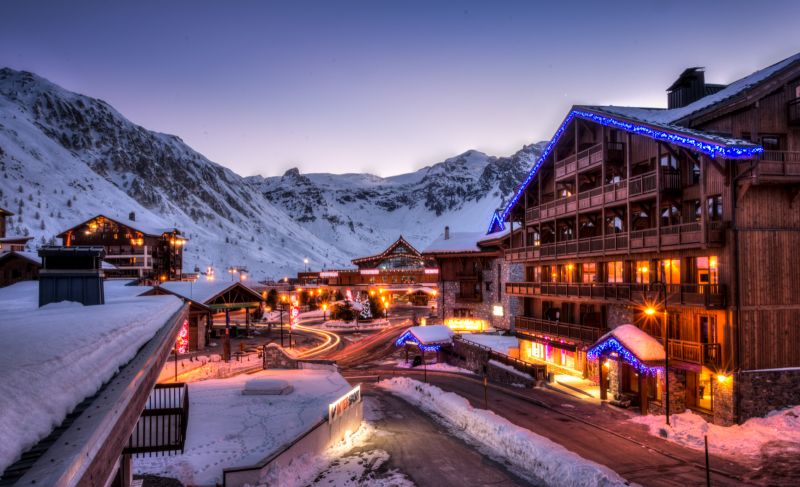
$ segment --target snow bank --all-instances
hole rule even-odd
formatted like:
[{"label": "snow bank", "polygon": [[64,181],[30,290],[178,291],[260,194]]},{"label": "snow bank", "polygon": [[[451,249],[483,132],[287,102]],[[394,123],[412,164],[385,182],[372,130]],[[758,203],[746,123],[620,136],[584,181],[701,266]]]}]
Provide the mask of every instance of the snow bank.
[{"label": "snow bank", "polygon": [[475,343],[492,349],[497,352],[508,355],[510,348],[519,348],[519,341],[516,337],[485,334],[466,334],[461,337],[462,340]]},{"label": "snow bank", "polygon": [[[245,374],[226,379],[210,380],[189,384],[190,409],[185,452],[175,456],[134,458],[135,473],[160,475],[176,478],[186,485],[211,485],[222,482],[222,468],[254,465],[273,453],[327,415],[327,405],[352,388],[338,373],[322,370],[305,370],[270,370],[251,375]],[[291,394],[274,396],[242,395],[243,384],[253,379],[283,379],[295,388]]]},{"label": "snow bank", "polygon": [[[438,371],[460,373],[465,374],[476,375],[472,371],[445,363],[435,363],[426,365],[428,371]],[[412,369],[412,361],[408,362],[401,360],[395,363],[395,368],[408,369]],[[416,370],[423,370],[424,366],[421,365],[413,368]]]},{"label": "snow bank", "polygon": [[666,426],[664,416],[638,416],[630,419],[634,422],[645,425],[649,428],[650,433],[687,447],[700,450],[704,449],[704,435],[708,435],[709,449],[712,453],[729,456],[760,457],[763,446],[771,442],[794,444],[796,449],[800,449],[800,405],[791,408],[775,411],[763,418],[751,418],[741,425],[726,427],[707,423],[701,416],[690,411],[678,414],[670,415],[671,426]]},{"label": "snow bank", "polygon": [[551,486],[607,486],[626,485],[626,481],[607,467],[585,459],[550,440],[518,426],[490,411],[473,408],[466,399],[456,394],[443,391],[436,387],[403,377],[379,381],[378,386],[420,407],[435,416],[457,434],[463,434],[469,439],[487,448],[495,455],[537,480]]},{"label": "snow bank", "polygon": [[[179,310],[182,304],[178,298],[170,296],[153,296],[115,300],[105,305],[85,306],[72,302],[53,303],[42,308],[9,310],[0,307],[0,343],[4,344],[0,357],[0,430],[0,472],[4,471],[23,452],[45,437],[85,398],[92,395],[124,365],[132,359],[140,348]],[[3,294],[7,297],[21,290],[33,290],[31,282]],[[30,296],[22,295],[23,301]]]}]

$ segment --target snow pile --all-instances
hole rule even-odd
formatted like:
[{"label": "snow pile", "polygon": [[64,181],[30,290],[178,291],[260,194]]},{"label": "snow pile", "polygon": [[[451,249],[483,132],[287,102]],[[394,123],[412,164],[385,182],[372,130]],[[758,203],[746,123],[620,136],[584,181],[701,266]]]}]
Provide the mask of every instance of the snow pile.
[{"label": "snow pile", "polygon": [[508,355],[509,353],[509,349],[519,348],[519,340],[515,337],[511,336],[507,336],[484,334],[466,334],[461,337],[462,340],[478,344],[492,349],[497,352]]},{"label": "snow pile", "polygon": [[[85,398],[92,395],[137,353],[138,349],[155,335],[183,304],[178,298],[169,295],[113,300],[104,305],[86,306],[72,302],[53,303],[41,308],[8,310],[0,306],[0,343],[4,344],[0,357],[0,430],[0,472],[4,471],[23,452],[45,437]],[[14,296],[25,290],[32,291],[34,282],[3,289],[3,297]]]},{"label": "snow pile", "polygon": [[[440,363],[427,364],[426,366],[420,365],[413,368],[416,370],[422,370],[426,367],[428,371],[437,371],[458,373],[475,375],[473,371],[445,363]],[[412,369],[412,361],[407,362],[403,360],[400,360],[393,365],[397,368],[404,369]]]},{"label": "snow pile", "polygon": [[626,485],[626,481],[607,467],[585,459],[550,440],[518,426],[490,411],[473,408],[466,399],[456,394],[443,391],[436,387],[406,378],[394,378],[380,381],[378,386],[433,414],[456,434],[462,434],[470,440],[486,447],[497,457],[502,459],[533,478],[547,485],[560,486],[607,486]]},{"label": "snow pile", "polygon": [[260,379],[252,379],[245,382],[244,389],[241,394],[248,395],[283,395],[291,393],[293,390],[292,386],[285,380],[281,379],[276,379],[262,378]]},{"label": "snow pile", "polygon": [[451,232],[449,238],[445,238],[444,234],[441,235],[422,251],[424,253],[471,252],[479,252],[480,248],[477,246],[477,242],[485,236],[485,232]]},{"label": "snow pile", "polygon": [[701,416],[689,411],[678,414],[670,415],[671,426],[666,426],[664,416],[638,416],[630,419],[634,422],[645,425],[649,428],[650,433],[687,447],[700,450],[704,449],[704,435],[708,435],[709,450],[717,455],[759,457],[762,449],[768,443],[779,443],[789,447],[793,445],[794,449],[800,450],[800,405],[791,408],[775,411],[763,418],[751,418],[742,424],[727,427],[707,423]]},{"label": "snow pile", "polygon": [[[322,370],[305,370],[272,370],[250,375],[245,374],[226,379],[189,383],[190,409],[186,443],[183,454],[169,456],[136,458],[134,471],[139,474],[152,474],[176,478],[186,485],[211,485],[222,482],[222,468],[256,465],[322,419],[327,412],[327,406],[352,388],[338,373]],[[242,395],[244,384],[254,379],[282,379],[291,384],[294,390],[291,394],[274,396]]]},{"label": "snow pile", "polygon": [[489,360],[489,364],[496,367],[503,369],[513,374],[523,378],[533,380],[533,377],[527,373],[518,370],[512,366],[502,363],[492,359],[493,360]]}]

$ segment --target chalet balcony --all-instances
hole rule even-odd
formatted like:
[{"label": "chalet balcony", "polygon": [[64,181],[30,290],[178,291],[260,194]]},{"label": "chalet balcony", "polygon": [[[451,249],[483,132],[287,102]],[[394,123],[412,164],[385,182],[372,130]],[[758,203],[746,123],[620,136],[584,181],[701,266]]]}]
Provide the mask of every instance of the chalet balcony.
[{"label": "chalet balcony", "polygon": [[555,162],[555,173],[556,179],[572,175],[576,172],[600,165],[604,159],[603,143],[599,143],[587,149]]},{"label": "chalet balcony", "polygon": [[581,325],[572,323],[560,322],[520,316],[515,317],[515,328],[518,333],[533,333],[575,341],[588,345],[595,343],[605,330],[599,328]]},{"label": "chalet balcony", "polygon": [[681,340],[669,339],[669,357],[672,359],[694,364],[702,365],[719,366],[721,362],[721,345],[718,343],[704,343]]},{"label": "chalet balcony", "polygon": [[[549,282],[508,282],[506,286],[506,293],[512,296],[522,297],[543,296],[553,296],[602,301],[624,301],[642,304],[646,298],[652,299],[658,290],[649,284],[627,283],[571,283]],[[711,309],[724,308],[726,304],[726,286],[721,284],[671,284],[666,286],[668,305],[700,306]]]},{"label": "chalet balcony", "polygon": [[800,98],[796,98],[787,102],[788,122],[789,126],[800,126]]},{"label": "chalet balcony", "polygon": [[752,174],[752,179],[758,183],[795,183],[800,181],[800,152],[784,151],[764,151],[760,156]]},{"label": "chalet balcony", "polygon": [[183,452],[186,438],[189,410],[188,386],[182,382],[172,384],[156,384],[147,401],[144,409],[132,433],[124,453],[131,454]]},{"label": "chalet balcony", "polygon": [[[621,181],[604,185],[533,207],[527,208],[525,216],[527,222],[551,219],[578,211],[582,211],[601,208],[605,206],[625,201],[629,197],[653,194],[658,188],[656,170],[633,177],[628,181]],[[681,190],[682,186],[680,172],[662,167],[660,190]]]}]

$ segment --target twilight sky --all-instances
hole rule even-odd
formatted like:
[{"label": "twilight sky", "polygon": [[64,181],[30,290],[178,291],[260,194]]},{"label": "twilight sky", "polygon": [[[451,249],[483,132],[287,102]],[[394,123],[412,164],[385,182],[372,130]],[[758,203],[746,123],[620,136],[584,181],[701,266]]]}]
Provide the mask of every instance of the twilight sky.
[{"label": "twilight sky", "polygon": [[235,1],[137,1],[133,2],[5,0],[0,7],[0,65],[33,71],[68,89],[108,101],[129,119],[150,129],[175,134],[204,155],[244,175],[277,175],[294,166],[305,172],[370,172],[384,176],[411,171],[473,148],[495,155],[509,155],[526,143],[549,139],[572,103],[665,106],[667,88],[685,66],[706,66],[706,81],[726,83],[800,51],[797,21],[800,16],[800,1],[579,1],[525,2],[495,1]]}]

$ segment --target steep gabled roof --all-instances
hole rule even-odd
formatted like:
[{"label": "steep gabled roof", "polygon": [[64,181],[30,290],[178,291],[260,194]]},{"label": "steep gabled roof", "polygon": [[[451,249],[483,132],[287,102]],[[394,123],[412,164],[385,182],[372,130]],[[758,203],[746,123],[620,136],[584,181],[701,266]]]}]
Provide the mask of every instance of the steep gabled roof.
[{"label": "steep gabled roof", "polygon": [[0,208],[0,215],[12,216],[15,214],[1,207]]},{"label": "steep gabled roof", "polygon": [[236,288],[242,289],[246,293],[252,295],[254,300],[260,300],[262,299],[260,294],[238,281],[212,281],[199,280],[195,281],[169,281],[161,283],[158,287],[162,290],[175,295],[206,306],[220,296]]},{"label": "steep gabled roof", "polygon": [[71,226],[57,235],[58,238],[62,238],[68,232],[74,230],[92,220],[102,217],[112,221],[120,225],[128,227],[147,236],[159,237],[166,233],[180,232],[176,227],[167,225],[160,221],[147,222],[134,220],[118,216],[110,216],[106,213],[102,214],[98,214],[90,218],[82,220]]},{"label": "steep gabled roof", "polygon": [[388,257],[395,249],[401,245],[405,246],[411,251],[411,255],[422,258],[422,254],[401,235],[399,238],[380,254],[362,257],[354,259],[351,262],[355,264],[363,263],[375,260],[379,260]]},{"label": "steep gabled roof", "polygon": [[762,152],[763,148],[750,142],[689,128],[683,126],[691,116],[707,111],[743,96],[746,92],[787,69],[800,63],[800,52],[783,60],[736,81],[713,93],[683,107],[672,109],[665,109],[641,107],[591,106],[574,106],[561,125],[525,179],[498,218],[494,216],[489,227],[490,234],[504,228],[504,224],[523,191],[533,179],[572,119],[577,117],[639,135],[645,136],[707,154],[709,157],[736,158],[751,158]]}]

